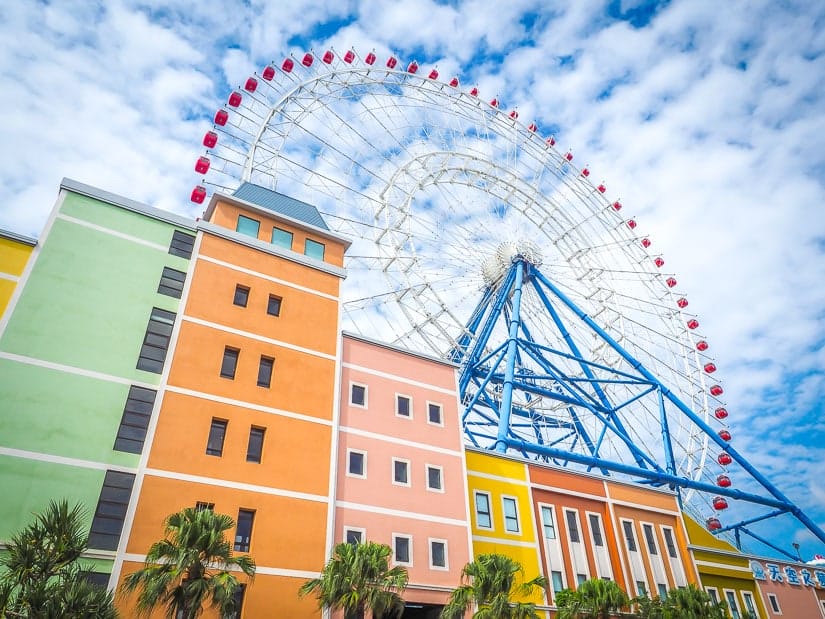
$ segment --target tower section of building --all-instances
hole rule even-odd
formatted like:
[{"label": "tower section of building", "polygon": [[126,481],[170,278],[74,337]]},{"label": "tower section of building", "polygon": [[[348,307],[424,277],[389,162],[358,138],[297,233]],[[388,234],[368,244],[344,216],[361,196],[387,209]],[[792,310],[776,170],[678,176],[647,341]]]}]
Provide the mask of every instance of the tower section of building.
[{"label": "tower section of building", "polygon": [[345,333],[343,337],[343,357],[341,381],[341,419],[339,435],[334,541],[355,543],[369,541],[390,545],[393,552],[393,565],[405,566],[409,575],[409,586],[404,594],[409,616],[430,616],[446,603],[449,593],[460,581],[462,569],[470,559],[467,517],[465,468],[454,365]]},{"label": "tower section of building", "polygon": [[297,591],[304,580],[317,575],[326,560],[331,534],[331,502],[339,332],[339,292],[346,239],[328,231],[315,208],[256,186],[244,185],[233,196],[215,195],[199,223],[181,308],[171,340],[169,361],[160,371],[160,393],[149,434],[150,447],[141,461],[127,523],[129,534],[122,544],[116,571],[119,579],[138,568],[151,544],[162,537],[164,516],[188,506],[230,514],[237,522],[232,534],[234,553],[252,555],[258,566],[255,585],[246,591],[243,602],[245,616],[317,616],[312,600],[298,600]]},{"label": "tower section of building", "polygon": [[[0,507],[0,541],[29,523],[32,513],[42,510],[50,500],[65,499],[85,505],[90,511],[90,554],[103,582],[112,567],[138,465],[159,376],[141,368],[140,360],[145,351],[147,325],[154,315],[174,316],[178,309],[179,295],[171,294],[163,279],[168,271],[185,274],[189,260],[173,249],[175,235],[192,236],[193,224],[180,217],[68,180],[63,180],[56,205],[39,240],[27,260],[20,251],[10,261],[28,265],[19,272],[17,285],[0,322],[0,482],[5,498]],[[3,245],[3,265],[9,265],[7,245]]]}]

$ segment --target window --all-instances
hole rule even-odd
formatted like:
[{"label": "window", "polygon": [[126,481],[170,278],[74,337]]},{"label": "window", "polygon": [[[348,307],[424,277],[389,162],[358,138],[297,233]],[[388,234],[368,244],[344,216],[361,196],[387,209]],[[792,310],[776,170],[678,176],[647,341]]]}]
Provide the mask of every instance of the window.
[{"label": "window", "polygon": [[352,383],[350,387],[350,403],[355,406],[366,407],[367,405],[367,389],[365,385],[363,385]]},{"label": "window", "polygon": [[544,534],[544,539],[556,539],[556,529],[553,508],[549,506],[541,506],[541,515]]},{"label": "window", "polygon": [[396,395],[396,416],[410,418],[411,416],[411,398],[407,396],[401,395]]},{"label": "window", "polygon": [[664,537],[668,554],[672,558],[678,558],[676,547],[674,542],[673,533],[672,529],[663,527],[662,530]]},{"label": "window", "polygon": [[643,581],[636,581],[636,587],[637,595],[643,596],[647,596],[647,591],[645,582]]},{"label": "window", "polygon": [[281,311],[282,299],[281,297],[270,294],[268,299],[267,310],[267,314],[274,316],[279,316]]},{"label": "window", "polygon": [[248,552],[250,548],[252,530],[255,513],[253,510],[240,509],[238,513],[234,550],[238,552]]},{"label": "window", "polygon": [[439,404],[430,402],[428,405],[428,423],[441,426],[443,423],[443,413],[442,406]]},{"label": "window", "polygon": [[107,573],[90,571],[88,572],[83,572],[83,576],[85,581],[93,586],[105,589],[108,587],[108,583],[111,575]]},{"label": "window", "polygon": [[191,258],[192,253],[195,240],[195,236],[179,231],[175,230],[173,234],[168,252],[169,254],[187,259]]},{"label": "window", "polygon": [[630,521],[623,521],[622,524],[626,540],[628,550],[631,552],[637,551],[637,548],[633,528],[633,523]]},{"label": "window", "polygon": [[430,567],[436,569],[447,569],[447,540],[442,540],[430,539],[430,553],[429,557]]},{"label": "window", "polygon": [[561,591],[565,588],[563,582],[562,574],[561,571],[551,571],[551,577],[553,592],[557,593]]},{"label": "window", "polygon": [[442,467],[433,465],[426,465],[427,479],[427,490],[443,491],[443,471]]},{"label": "window", "polygon": [[401,564],[410,565],[412,564],[411,555],[411,537],[404,535],[393,534],[394,561]]},{"label": "window", "polygon": [[114,445],[114,450],[137,454],[141,454],[156,395],[156,390],[131,385],[129,390],[120,424]]},{"label": "window", "polygon": [[708,587],[706,590],[713,603],[714,604],[718,604],[719,602],[718,592],[716,588]]},{"label": "window", "polygon": [[174,298],[181,299],[183,287],[185,281],[186,273],[169,267],[164,267],[158,287],[157,292]]},{"label": "window", "polygon": [[268,388],[270,387],[274,363],[274,359],[266,356],[261,356],[259,364],[257,383],[258,386]]},{"label": "window", "polygon": [[88,544],[89,548],[104,550],[117,550],[123,525],[135,478],[135,474],[112,471],[106,471],[90,531]]},{"label": "window", "polygon": [[233,348],[225,347],[220,372],[220,376],[225,378],[234,379],[240,350]]},{"label": "window", "polygon": [[206,451],[206,455],[221,456],[227,427],[227,421],[219,419],[213,418],[211,424],[207,444]]},{"label": "window", "polygon": [[576,578],[577,583],[577,587],[582,585],[583,583],[587,581],[587,574],[577,573]]},{"label": "window", "polygon": [[236,229],[236,231],[240,233],[254,238],[258,238],[260,223],[259,221],[239,214]]},{"label": "window", "polygon": [[392,459],[393,473],[393,483],[398,485],[410,486],[409,467],[410,463],[409,460],[394,458]]},{"label": "window", "polygon": [[490,503],[490,495],[482,492],[475,492],[475,503],[476,523],[477,527],[487,529],[493,529],[492,525]]},{"label": "window", "polygon": [[162,371],[170,340],[176,314],[159,308],[153,308],[150,317],[136,367],[142,370],[160,374]]},{"label": "window", "polygon": [[652,525],[646,524],[642,525],[644,535],[647,545],[649,553],[654,556],[658,555],[658,551]]},{"label": "window", "polygon": [[668,590],[666,585],[664,584],[658,584],[657,587],[658,592],[658,596],[663,600],[666,599]]},{"label": "window", "polygon": [[366,478],[366,460],[367,454],[365,452],[348,449],[347,454],[348,465],[347,466],[347,475]]},{"label": "window", "polygon": [[505,531],[513,533],[519,533],[519,524],[516,499],[509,497],[503,497],[502,500],[504,517]]},{"label": "window", "polygon": [[569,510],[565,510],[565,514],[570,542],[575,543],[580,543],[579,525],[577,512]]},{"label": "window", "polygon": [[238,284],[235,289],[233,301],[234,305],[242,307],[247,307],[250,289],[251,288]]},{"label": "window", "polygon": [[214,503],[210,502],[206,502],[198,501],[195,506],[195,510],[199,512],[202,511],[214,511]]},{"label": "window", "polygon": [[732,619],[740,619],[741,616],[738,607],[735,592],[730,590],[726,590],[725,593],[726,600],[728,604],[728,610],[730,611]]},{"label": "window", "polygon": [[246,458],[247,462],[261,463],[262,449],[265,433],[265,428],[252,426],[250,429]]},{"label": "window", "polygon": [[243,606],[246,584],[239,584],[235,589],[232,596],[234,609],[230,614],[225,615],[223,619],[240,619]]},{"label": "window", "polygon": [[310,239],[305,240],[304,254],[311,258],[323,261],[325,248],[324,244]]},{"label": "window", "polygon": [[754,617],[758,617],[757,611],[755,606],[754,599],[752,593],[745,591],[741,591],[744,602],[745,608],[749,614],[750,614]]},{"label": "window", "polygon": [[365,530],[356,528],[346,527],[344,529],[344,539],[345,543],[350,544],[359,544],[364,542],[365,534]]},{"label": "window", "polygon": [[293,233],[276,227],[274,227],[272,231],[271,240],[272,244],[291,250],[293,241]]},{"label": "window", "polygon": [[773,612],[781,615],[781,610],[779,605],[777,595],[770,593],[768,595],[769,603]]},{"label": "window", "polygon": [[593,539],[594,546],[599,547],[604,546],[601,524],[599,516],[595,514],[589,514],[588,518]]}]

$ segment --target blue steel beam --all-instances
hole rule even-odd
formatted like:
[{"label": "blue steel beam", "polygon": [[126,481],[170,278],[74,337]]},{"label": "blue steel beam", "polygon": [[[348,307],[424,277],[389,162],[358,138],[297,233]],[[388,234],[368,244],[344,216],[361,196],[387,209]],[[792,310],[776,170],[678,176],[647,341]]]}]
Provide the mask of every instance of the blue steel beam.
[{"label": "blue steel beam", "polygon": [[509,327],[509,332],[503,388],[496,451],[502,453],[506,452],[507,446],[506,440],[508,436],[513,395],[513,379],[515,368],[521,304],[521,299],[525,265],[523,261],[518,261],[511,270],[515,272],[515,281],[513,285],[512,300],[512,314]]}]

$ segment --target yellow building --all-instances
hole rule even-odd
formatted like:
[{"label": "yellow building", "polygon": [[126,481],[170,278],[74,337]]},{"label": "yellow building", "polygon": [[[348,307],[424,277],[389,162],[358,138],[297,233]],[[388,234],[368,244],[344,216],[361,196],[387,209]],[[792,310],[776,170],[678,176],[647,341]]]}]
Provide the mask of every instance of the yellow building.
[{"label": "yellow building", "polygon": [[31,255],[36,245],[37,240],[0,229],[0,317],[4,314]]}]

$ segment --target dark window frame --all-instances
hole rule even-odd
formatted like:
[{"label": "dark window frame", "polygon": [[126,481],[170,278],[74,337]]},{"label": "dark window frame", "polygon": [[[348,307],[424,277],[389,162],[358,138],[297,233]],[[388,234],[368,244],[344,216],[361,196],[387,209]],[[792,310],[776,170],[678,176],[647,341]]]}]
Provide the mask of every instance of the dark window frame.
[{"label": "dark window frame", "polygon": [[[304,245],[304,255],[316,260],[323,261],[325,258],[325,249],[326,247],[324,243],[306,237]],[[310,251],[311,247],[316,250],[320,247],[320,257],[314,256]]]},{"label": "dark window frame", "polygon": [[274,371],[275,358],[262,355],[260,356],[257,380],[257,386],[265,388],[270,388]]},{"label": "dark window frame", "polygon": [[622,527],[628,551],[633,552],[637,552],[638,547],[637,546],[635,536],[635,528],[633,525],[632,521],[626,520],[622,520]]},{"label": "dark window frame", "polygon": [[268,299],[267,310],[267,314],[276,317],[280,316],[281,311],[283,302],[283,298],[277,295],[270,294]]},{"label": "dark window frame", "polygon": [[[355,383],[350,383],[350,404],[359,407],[366,408],[367,404],[368,390],[366,385]],[[357,390],[360,390],[360,402],[356,402],[356,396]]]},{"label": "dark window frame", "polygon": [[[393,562],[406,565],[412,565],[412,536],[405,534],[394,534],[392,539],[393,543]],[[398,542],[402,540],[406,543],[405,551],[406,559],[399,559],[399,546]]]},{"label": "dark window frame", "polygon": [[191,259],[195,241],[195,236],[178,230],[174,230],[170,243],[168,254],[187,259]]},{"label": "dark window frame", "polygon": [[[236,223],[236,227],[235,231],[238,233],[248,237],[258,239],[260,234],[260,220],[255,219],[242,214],[238,214],[238,218]],[[243,219],[246,222],[253,222],[256,226],[256,231],[255,235],[250,234],[247,232],[241,231],[241,223]]]},{"label": "dark window frame", "polygon": [[[270,238],[270,242],[274,245],[291,251],[294,243],[294,233],[288,230],[274,226],[273,227]],[[283,242],[278,242],[275,240],[276,232],[282,233],[289,236],[289,243],[288,245]]]},{"label": "dark window frame", "polygon": [[222,457],[223,450],[228,426],[228,420],[217,418],[212,418],[207,441],[206,454],[211,456]]},{"label": "dark window frame", "polygon": [[257,463],[261,463],[262,459],[262,453],[266,432],[266,428],[258,426],[251,426],[248,441],[246,460],[248,462]]},{"label": "dark window frame", "polygon": [[395,413],[397,417],[401,417],[407,419],[412,419],[412,397],[402,394],[396,394],[396,402]]},{"label": "dark window frame", "polygon": [[240,508],[238,512],[238,516],[236,524],[235,540],[233,546],[234,551],[246,553],[250,551],[251,544],[251,540],[256,512],[255,510]]},{"label": "dark window frame", "polygon": [[137,454],[142,453],[147,431],[157,394],[157,390],[131,385],[124,405],[124,409],[113,447],[114,450]]},{"label": "dark window frame", "polygon": [[[228,346],[225,346],[220,369],[220,377],[234,380],[237,370],[237,366],[239,359],[240,349]],[[231,370],[228,364],[231,360]]]},{"label": "dark window frame", "polygon": [[[481,491],[474,491],[474,510],[476,517],[476,524],[478,528],[492,530],[493,526],[491,499],[490,493]],[[483,510],[479,504],[479,497],[483,497],[486,504],[486,510]],[[484,525],[480,523],[480,516],[485,517],[488,524]]]},{"label": "dark window frame", "polygon": [[601,519],[598,514],[591,513],[586,515],[588,516],[588,521],[593,539],[594,546],[599,547],[604,547],[604,538],[601,523]]},{"label": "dark window frame", "polygon": [[115,551],[118,547],[135,479],[135,474],[116,471],[106,470],[98,501],[90,528],[88,546],[94,549]]},{"label": "dark window frame", "polygon": [[[440,539],[430,539],[430,567],[437,569],[447,569],[448,564],[447,551],[447,541]],[[437,555],[436,550],[436,546],[441,546],[441,563],[436,562]]]},{"label": "dark window frame", "polygon": [[[427,420],[430,425],[444,426],[443,413],[443,407],[441,404],[433,402],[428,402],[427,407]],[[437,410],[437,420],[433,420],[433,412]]]},{"label": "dark window frame", "polygon": [[571,543],[580,543],[581,541],[578,513],[576,510],[564,509],[565,518],[565,522],[567,526],[568,537]]},{"label": "dark window frame", "polygon": [[164,266],[158,286],[157,293],[179,299],[181,298],[186,278],[186,273],[182,271],[166,266]]},{"label": "dark window frame", "polygon": [[[347,451],[347,474],[351,476],[362,478],[366,478],[367,472],[367,467],[366,463],[367,459],[367,453],[361,450],[349,449]],[[353,471],[353,465],[354,463],[353,456],[360,456],[360,466],[359,466],[361,472]]]},{"label": "dark window frame", "polygon": [[[394,485],[411,486],[410,461],[406,459],[396,458],[392,458],[393,472],[392,480]],[[399,479],[399,474],[402,470],[404,474],[404,479]]]},{"label": "dark window frame", "polygon": [[[502,497],[502,506],[505,528],[505,532],[515,534],[521,533],[520,524],[518,505],[517,499],[513,497],[506,497]],[[507,513],[507,505],[511,505],[514,513],[512,515]],[[515,528],[510,528],[510,524],[514,522],[515,524]]]},{"label": "dark window frame", "polygon": [[136,368],[144,371],[161,374],[164,366],[176,319],[176,313],[154,307],[151,311],[144,338],[139,354]]},{"label": "dark window frame", "polygon": [[247,286],[240,284],[236,284],[236,285],[233,297],[233,305],[240,307],[246,308],[248,304],[249,299],[249,295],[251,288]]}]

